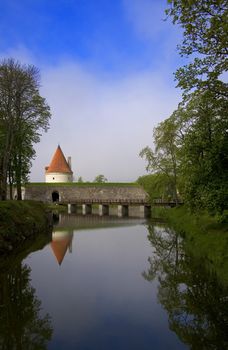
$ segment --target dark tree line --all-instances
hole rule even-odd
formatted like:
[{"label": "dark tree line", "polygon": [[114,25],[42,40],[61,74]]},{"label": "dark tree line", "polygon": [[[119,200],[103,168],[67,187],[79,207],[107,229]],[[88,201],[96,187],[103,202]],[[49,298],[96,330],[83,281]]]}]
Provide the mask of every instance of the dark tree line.
[{"label": "dark tree line", "polygon": [[17,189],[17,198],[21,200],[21,184],[27,180],[31,164],[31,160],[35,157],[34,143],[39,142],[41,130],[47,131],[51,114],[50,109],[45,100],[39,93],[40,81],[39,70],[32,65],[23,65],[13,59],[8,59],[0,62],[0,200],[5,200],[7,196],[7,185],[10,184],[10,196],[12,199],[12,185],[15,184]]},{"label": "dark tree line", "polygon": [[3,350],[18,350],[29,349],[34,350],[38,349],[42,350],[46,350],[51,339],[53,331],[50,315],[41,313],[41,302],[37,297],[35,291],[30,282],[30,276],[31,270],[27,265],[23,265],[21,262],[16,264],[8,271],[0,272],[0,302],[1,306],[0,319],[0,348]]},{"label": "dark tree line", "polygon": [[210,211],[223,213],[224,209],[228,209],[228,119],[227,115],[228,105],[227,101],[228,93],[228,87],[224,80],[224,75],[228,69],[228,62],[227,58],[228,46],[227,26],[228,20],[228,5],[226,0],[168,0],[169,6],[166,12],[168,16],[172,18],[174,24],[180,25],[183,30],[183,39],[178,48],[181,56],[193,57],[190,63],[178,69],[175,74],[176,83],[183,91],[183,100],[171,116],[154,128],[153,136],[154,142],[154,150],[147,146],[141,151],[140,156],[145,158],[148,164],[147,170],[169,183],[175,201],[184,200],[194,210],[205,208]]},{"label": "dark tree line", "polygon": [[148,258],[148,270],[143,272],[143,276],[146,280],[151,281],[158,280],[158,300],[167,312],[169,320],[169,328],[176,333],[180,340],[191,349],[220,350],[227,349],[228,345],[228,316],[227,309],[228,305],[227,294],[228,290],[227,285],[221,283],[217,277],[214,271],[209,269],[208,262],[209,260],[205,257],[197,258],[187,254],[181,237],[172,229],[149,225],[148,228],[149,233],[148,238],[152,245],[153,249],[153,255]]}]

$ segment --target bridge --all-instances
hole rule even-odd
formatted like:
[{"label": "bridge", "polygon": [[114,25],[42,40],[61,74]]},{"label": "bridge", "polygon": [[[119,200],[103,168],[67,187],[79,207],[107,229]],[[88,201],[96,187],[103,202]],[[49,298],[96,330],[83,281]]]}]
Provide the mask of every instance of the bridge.
[{"label": "bridge", "polygon": [[149,201],[149,197],[142,187],[136,184],[86,184],[80,184],[76,183],[68,184],[41,184],[28,184],[25,188],[25,199],[32,200],[37,200],[49,203],[58,203],[67,205],[69,213],[80,211],[85,215],[87,214],[96,213],[101,216],[106,214],[121,216],[144,217],[150,214],[151,208]]}]

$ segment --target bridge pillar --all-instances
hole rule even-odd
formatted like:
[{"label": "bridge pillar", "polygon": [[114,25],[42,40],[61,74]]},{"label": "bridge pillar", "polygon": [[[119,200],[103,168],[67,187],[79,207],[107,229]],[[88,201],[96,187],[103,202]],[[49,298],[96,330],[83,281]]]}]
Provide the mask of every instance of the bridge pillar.
[{"label": "bridge pillar", "polygon": [[149,205],[130,205],[129,208],[129,216],[132,217],[139,217],[143,218],[145,217],[149,217],[151,212],[151,206]]},{"label": "bridge pillar", "polygon": [[92,214],[92,205],[90,204],[83,204],[82,207],[82,213],[83,215]]},{"label": "bridge pillar", "polygon": [[101,216],[110,214],[109,213],[109,206],[108,205],[100,204],[99,207],[99,215]]},{"label": "bridge pillar", "polygon": [[139,209],[140,217],[149,217],[151,214],[151,206],[149,205],[140,205]]},{"label": "bridge pillar", "polygon": [[68,214],[75,213],[77,208],[76,204],[74,204],[68,203],[67,207],[68,211]]},{"label": "bridge pillar", "polygon": [[128,216],[128,205],[118,205],[117,212],[118,217],[127,216]]}]

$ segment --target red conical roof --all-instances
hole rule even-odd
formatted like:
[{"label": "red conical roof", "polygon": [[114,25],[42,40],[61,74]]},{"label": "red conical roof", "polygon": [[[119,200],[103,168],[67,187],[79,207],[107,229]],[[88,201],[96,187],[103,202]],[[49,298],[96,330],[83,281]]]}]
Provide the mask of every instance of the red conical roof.
[{"label": "red conical roof", "polygon": [[51,243],[51,247],[56,258],[59,264],[60,266],[63,260],[70,243],[72,239],[66,238],[59,241],[52,241]]},{"label": "red conical roof", "polygon": [[60,266],[64,258],[68,248],[70,249],[71,243],[72,245],[73,234],[72,232],[62,231],[53,231],[52,236],[52,240],[50,244],[53,252]]},{"label": "red conical roof", "polygon": [[49,166],[45,168],[47,174],[48,173],[68,173],[72,174],[72,171],[69,165],[66,160],[64,155],[60,147],[61,146],[58,146]]}]

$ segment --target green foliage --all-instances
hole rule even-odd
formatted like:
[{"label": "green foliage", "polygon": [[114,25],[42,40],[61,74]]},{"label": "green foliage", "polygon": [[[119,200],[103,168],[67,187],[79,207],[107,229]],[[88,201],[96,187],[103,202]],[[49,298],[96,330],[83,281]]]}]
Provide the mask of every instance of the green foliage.
[{"label": "green foliage", "polygon": [[84,182],[82,177],[80,176],[79,175],[78,182],[79,183],[83,183]]},{"label": "green foliage", "polygon": [[148,146],[143,149],[140,153],[140,157],[147,159],[147,165],[146,170],[158,175],[161,183],[162,181],[164,186],[167,188],[170,196],[178,203],[178,191],[177,186],[179,166],[178,155],[178,144],[176,134],[177,136],[177,126],[173,117],[171,117],[163,122],[161,122],[158,126],[154,128],[153,133],[154,142],[155,146],[155,150],[153,150]]},{"label": "green foliage", "polygon": [[180,25],[183,29],[183,39],[182,43],[179,47],[180,56],[193,56],[194,61],[178,69],[176,73],[176,77],[179,86],[188,92],[193,88],[202,89],[209,89],[222,95],[227,95],[227,86],[221,81],[221,74],[228,69],[227,53],[228,41],[227,30],[228,32],[228,6],[226,0],[193,0],[189,1],[183,0],[169,0],[170,6],[166,12],[173,19],[173,23]]},{"label": "green foliage", "polygon": [[31,269],[20,262],[15,265],[8,271],[3,271],[0,275],[0,301],[1,305],[0,322],[0,349],[47,349],[47,345],[52,336],[53,330],[51,323],[51,319],[49,314],[41,313],[41,301],[36,297],[35,290],[30,283],[31,276],[30,278]]},{"label": "green foliage", "polygon": [[[216,250],[217,262],[215,257],[210,267],[210,250],[207,246],[209,257],[202,255],[198,256],[194,253],[195,247],[200,248],[201,241],[197,241],[199,228],[195,236],[197,245],[193,245],[193,255],[187,247],[192,244],[191,240],[186,244],[187,237],[184,241],[178,232],[168,227],[160,227],[150,224],[148,227],[149,233],[148,238],[152,245],[153,253],[148,259],[148,269],[142,274],[147,281],[153,281],[156,277],[156,283],[158,283],[158,300],[167,312],[168,316],[170,329],[176,333],[180,340],[192,349],[227,349],[228,342],[227,331],[227,312],[228,302],[227,298],[228,286],[222,275],[218,272],[223,271],[227,275],[227,242],[224,246],[225,240],[224,239],[218,245],[216,235],[211,235],[214,243],[210,248],[221,248]],[[187,221],[182,210],[182,221]],[[221,251],[226,254],[221,257]]]},{"label": "green foliage", "polygon": [[180,130],[183,136],[181,143],[181,168],[181,174],[184,181],[184,187],[183,189],[185,201],[194,209],[205,208],[212,212],[217,211],[221,213],[228,207],[228,135],[227,102],[224,97],[216,98],[215,93],[207,91],[203,93],[195,92],[192,96],[191,100],[176,111],[176,118],[178,122]]},{"label": "green foliage", "polygon": [[[214,216],[208,215],[208,213],[204,211],[199,211],[193,215],[185,206],[174,208],[166,212],[165,214],[169,224],[179,233],[184,237],[184,244],[185,248],[189,253],[197,258],[204,258],[208,263],[208,268],[216,272],[221,282],[226,284],[228,287],[228,253],[227,255],[228,247],[228,221],[224,222],[220,222],[222,217],[216,215]],[[228,212],[224,214],[224,218],[227,217]]]},{"label": "green foliage", "polygon": [[[192,94],[190,99],[186,102],[181,103],[176,111],[167,119],[156,127],[153,132],[155,147],[155,152],[148,147],[142,150],[140,155],[146,158],[148,164],[146,169],[156,174],[156,172],[160,174],[160,179],[166,187],[170,185],[170,192],[175,199],[175,189],[178,191],[182,198],[193,210],[206,209],[212,213],[218,212],[221,216],[223,211],[228,208],[228,135],[227,100],[222,96],[218,97],[216,93],[209,91],[201,92],[197,91]],[[154,190],[157,188],[154,182]]]},{"label": "green foliage", "polygon": [[100,174],[101,175],[97,175],[94,180],[95,183],[104,183],[108,181],[106,177],[104,175]]},{"label": "green foliage", "polygon": [[161,173],[156,173],[154,174],[145,175],[140,177],[139,177],[137,181],[144,189],[149,195],[150,196],[150,200],[152,201],[159,198],[160,199],[169,201],[170,200],[174,197],[174,195],[172,187],[170,184],[169,180],[165,174]]},{"label": "green foliage", "polygon": [[1,221],[0,230],[0,237],[8,237],[7,235],[20,241],[22,235],[26,236],[26,234],[31,235],[36,232],[40,232],[46,229],[48,225],[47,215],[46,210],[47,212],[46,206],[42,203],[35,201],[19,201],[21,202],[13,201],[0,201],[0,223]]},{"label": "green foliage", "polygon": [[178,192],[192,210],[206,209],[211,213],[218,213],[223,219],[223,213],[228,207],[228,123],[227,112],[228,108],[227,97],[227,85],[221,80],[222,74],[228,70],[227,51],[228,41],[227,36],[228,10],[227,1],[223,0],[196,1],[169,0],[170,6],[166,13],[173,18],[173,22],[179,24],[184,30],[182,44],[179,48],[181,55],[189,56],[193,55],[193,62],[177,70],[176,75],[179,85],[184,91],[184,99],[171,116],[154,129],[153,136],[155,148],[146,147],[139,154],[147,160],[147,169],[153,173],[159,172],[166,175],[176,193],[176,199]]},{"label": "green foliage", "polygon": [[45,100],[39,93],[39,72],[36,67],[29,65],[22,65],[18,62],[12,59],[0,61],[0,141],[0,199],[6,199],[7,176],[11,186],[14,182],[17,186],[18,199],[21,199],[21,182],[27,180],[31,165],[31,161],[35,155],[33,144],[39,142],[41,130],[47,131],[49,123],[50,113],[50,109]]}]

